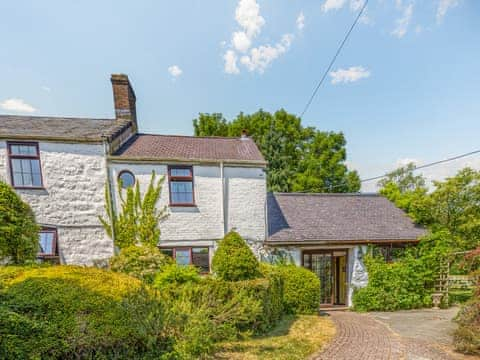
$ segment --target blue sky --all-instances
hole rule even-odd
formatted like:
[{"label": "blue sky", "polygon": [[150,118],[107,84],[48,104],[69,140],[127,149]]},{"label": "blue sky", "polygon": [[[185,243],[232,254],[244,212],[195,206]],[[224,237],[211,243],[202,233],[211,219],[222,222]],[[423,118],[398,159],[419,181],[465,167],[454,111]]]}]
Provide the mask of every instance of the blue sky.
[{"label": "blue sky", "polygon": [[[241,111],[251,113],[261,108],[271,111],[282,108],[299,115],[356,14],[363,0],[319,0],[289,1],[285,0],[179,1],[19,1],[0,2],[0,32],[2,36],[0,51],[0,113],[100,117],[114,117],[109,74],[121,72],[128,74],[136,91],[140,129],[144,132],[192,134],[191,120],[200,112],[221,112],[229,119]],[[365,13],[302,121],[323,130],[342,131],[346,134],[349,165],[358,170],[363,178],[380,174],[409,159],[421,164],[480,148],[480,1],[472,0],[370,0]],[[431,169],[425,174],[432,179],[450,175],[465,164],[480,168],[480,157],[473,157]],[[363,190],[375,189],[367,184]]]}]

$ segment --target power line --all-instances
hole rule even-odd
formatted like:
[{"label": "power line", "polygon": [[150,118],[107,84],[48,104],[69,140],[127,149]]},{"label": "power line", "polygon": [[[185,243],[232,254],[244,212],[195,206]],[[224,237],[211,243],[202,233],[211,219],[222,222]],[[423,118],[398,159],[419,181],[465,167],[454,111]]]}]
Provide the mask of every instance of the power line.
[{"label": "power line", "polygon": [[345,44],[354,28],[358,22],[368,3],[368,0],[365,0],[363,5],[355,20],[346,34],[330,63],[323,75],[321,79],[315,88],[309,100],[303,110],[300,116],[302,118],[310,106],[319,89],[323,83],[328,74]]},{"label": "power line", "polygon": [[[473,151],[456,156],[442,160],[437,161],[429,163],[419,166],[415,166],[412,171],[414,171],[434,166],[440,164],[445,163],[456,160],[473,155],[479,153],[480,153],[480,150],[477,150]],[[388,172],[387,174],[382,175],[364,179],[360,181],[363,182],[367,182],[384,178],[388,176]]]},{"label": "power line", "polygon": [[[441,160],[436,161],[422,165],[413,167],[412,171],[414,171],[427,168],[456,160],[470,156],[480,153],[480,149],[476,150],[470,152],[461,154],[456,156]],[[368,182],[375,180],[379,180],[388,176],[389,176],[389,172],[382,175],[376,176],[368,178],[362,179],[361,178],[360,183]],[[342,182],[342,183],[330,186],[329,189],[334,189],[342,186],[347,185],[347,182]],[[304,193],[308,193],[312,191],[299,191]]]}]

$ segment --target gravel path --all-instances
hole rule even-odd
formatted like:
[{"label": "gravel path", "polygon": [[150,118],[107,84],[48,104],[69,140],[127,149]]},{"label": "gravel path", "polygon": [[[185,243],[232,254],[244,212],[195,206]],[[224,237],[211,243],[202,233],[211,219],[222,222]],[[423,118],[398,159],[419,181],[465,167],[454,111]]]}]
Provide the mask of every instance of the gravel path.
[{"label": "gravel path", "polygon": [[464,356],[454,354],[443,350],[440,344],[417,337],[402,336],[392,331],[388,325],[376,319],[374,315],[368,314],[362,314],[351,312],[334,311],[329,313],[336,326],[336,334],[334,339],[323,352],[312,357],[311,360],[351,360],[392,359],[421,360],[429,359],[436,360],[462,359]]}]

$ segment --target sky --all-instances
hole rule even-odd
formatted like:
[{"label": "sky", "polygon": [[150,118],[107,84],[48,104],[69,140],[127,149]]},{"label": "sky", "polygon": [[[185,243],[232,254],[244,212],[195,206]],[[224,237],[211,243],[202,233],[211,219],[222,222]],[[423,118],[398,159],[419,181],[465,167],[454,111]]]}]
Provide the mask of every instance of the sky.
[{"label": "sky", "polygon": [[[39,115],[114,118],[113,102],[109,78],[112,73],[128,74],[136,93],[140,132],[193,135],[192,120],[201,112],[221,112],[229,120],[240,112],[251,113],[261,108],[269,112],[283,108],[299,116],[365,0],[244,0],[126,1],[116,0],[88,1],[19,0],[0,2],[0,114]],[[380,175],[410,161],[423,164],[480,149],[480,0],[371,0],[308,110],[302,118],[302,124],[326,131],[343,131],[347,140],[347,164],[364,178]],[[424,170],[424,175],[431,180],[453,175],[465,165],[480,169],[480,154]],[[375,191],[375,182],[363,184],[362,191]]]}]

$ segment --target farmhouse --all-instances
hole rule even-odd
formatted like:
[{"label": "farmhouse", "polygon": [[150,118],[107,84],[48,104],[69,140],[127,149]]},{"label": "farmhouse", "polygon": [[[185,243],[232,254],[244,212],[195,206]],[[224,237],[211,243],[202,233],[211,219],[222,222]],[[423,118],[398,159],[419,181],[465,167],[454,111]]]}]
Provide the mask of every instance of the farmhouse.
[{"label": "farmhouse", "polygon": [[[170,215],[162,222],[158,246],[180,264],[193,264],[208,272],[217,241],[233,228],[244,237],[258,257],[268,259],[282,254],[291,258],[296,264],[310,269],[320,277],[322,304],[350,304],[353,287],[364,285],[368,279],[361,259],[366,244],[382,244],[388,257],[393,248],[418,241],[424,230],[415,226],[404,213],[387,200],[376,195],[348,194],[267,194],[266,181],[267,164],[252,139],[244,135],[239,138],[199,137],[144,134],[138,131],[135,93],[126,75],[116,74],[111,77],[116,118],[112,119],[96,119],[0,115],[0,179],[10,184],[31,206],[42,229],[40,236],[41,251],[39,258],[56,260],[68,264],[91,264],[95,261],[109,258],[114,252],[113,240],[107,236],[98,218],[105,215],[105,205],[119,208],[118,186],[129,187],[138,182],[142,190],[146,187],[152,172],[165,177],[159,206],[167,206]],[[105,190],[111,194],[111,204],[105,204]]]}]

